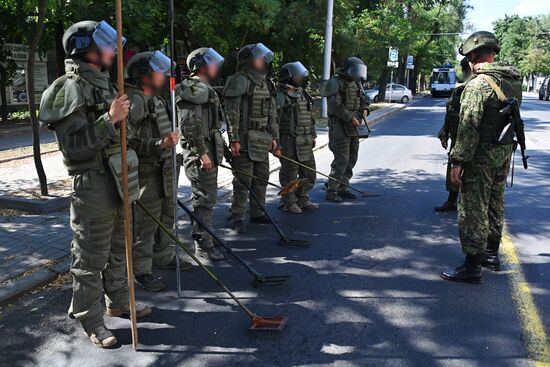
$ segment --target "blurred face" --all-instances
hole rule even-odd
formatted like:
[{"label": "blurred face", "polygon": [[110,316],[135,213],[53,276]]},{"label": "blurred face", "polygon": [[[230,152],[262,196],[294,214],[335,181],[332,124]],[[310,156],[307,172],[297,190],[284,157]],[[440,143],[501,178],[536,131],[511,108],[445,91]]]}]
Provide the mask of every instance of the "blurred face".
[{"label": "blurred face", "polygon": [[294,85],[298,86],[302,86],[304,84],[305,78],[301,75],[299,75],[292,78],[294,83]]},{"label": "blurred face", "polygon": [[116,55],[115,50],[107,48],[99,49],[99,52],[93,51],[86,53],[86,58],[90,63],[95,64],[101,65],[105,70],[110,70],[114,62]]},{"label": "blurred face", "polygon": [[219,73],[220,69],[220,65],[216,63],[211,63],[213,64],[206,65],[205,70],[205,74],[209,80],[213,80],[216,79]]},{"label": "blurred face", "polygon": [[264,58],[262,57],[258,58],[256,58],[251,61],[251,64],[252,68],[258,71],[265,71],[267,68],[267,64]]},{"label": "blurred face", "polygon": [[164,86],[166,82],[166,78],[165,73],[161,72],[152,72],[150,78],[151,84],[154,89],[160,89]]}]

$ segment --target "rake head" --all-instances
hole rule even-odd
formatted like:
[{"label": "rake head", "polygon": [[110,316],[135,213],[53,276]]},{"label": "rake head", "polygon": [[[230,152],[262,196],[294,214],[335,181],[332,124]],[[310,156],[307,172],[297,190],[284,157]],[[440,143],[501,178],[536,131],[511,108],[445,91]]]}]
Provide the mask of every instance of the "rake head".
[{"label": "rake head", "polygon": [[383,195],[379,194],[376,194],[364,191],[363,190],[361,196],[364,197],[380,197]]},{"label": "rake head", "polygon": [[303,240],[291,239],[284,237],[282,237],[279,242],[280,246],[291,247],[297,247],[302,248],[309,247],[311,243],[311,241],[307,240]]},{"label": "rake head", "polygon": [[297,191],[307,180],[308,179],[297,179],[293,180],[282,188],[278,193],[279,196],[283,196],[290,193]]},{"label": "rake head", "polygon": [[282,331],[289,317],[284,316],[262,317],[254,315],[252,318],[252,324],[248,330],[255,331],[278,331],[276,332]]},{"label": "rake head", "polygon": [[254,286],[276,286],[285,284],[290,280],[291,276],[284,275],[282,276],[267,276],[259,275],[261,276],[256,276],[253,283]]}]

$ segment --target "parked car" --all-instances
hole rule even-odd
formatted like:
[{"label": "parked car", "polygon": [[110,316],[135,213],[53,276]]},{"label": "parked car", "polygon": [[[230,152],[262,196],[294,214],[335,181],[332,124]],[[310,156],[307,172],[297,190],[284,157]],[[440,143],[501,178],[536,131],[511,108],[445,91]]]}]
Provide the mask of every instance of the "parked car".
[{"label": "parked car", "polygon": [[549,100],[550,96],[550,76],[547,76],[543,81],[539,89],[539,100],[543,100],[544,98],[547,102]]},{"label": "parked car", "polygon": [[[412,91],[404,86],[400,84],[387,84],[386,87],[385,100],[389,101],[391,96],[391,101],[399,101],[405,103],[412,99]],[[373,88],[366,90],[365,94],[369,100],[374,102],[378,102],[379,87],[373,87]]]}]

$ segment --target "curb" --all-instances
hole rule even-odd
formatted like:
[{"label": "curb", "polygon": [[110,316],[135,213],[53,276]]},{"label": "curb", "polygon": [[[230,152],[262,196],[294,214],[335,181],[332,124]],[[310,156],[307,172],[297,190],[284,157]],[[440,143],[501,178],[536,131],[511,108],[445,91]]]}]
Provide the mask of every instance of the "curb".
[{"label": "curb", "polygon": [[[58,276],[67,273],[69,270],[71,259],[71,255],[66,255],[60,262],[50,267],[41,267],[32,273],[8,280],[4,283],[0,285],[0,304],[4,304],[8,301],[18,297],[25,293],[42,285],[49,283]],[[396,106],[391,108],[389,106],[377,111],[389,110],[368,120],[370,126],[373,126],[395,113],[404,109],[415,102]],[[218,188],[218,197],[220,199],[230,194],[225,190],[219,190],[221,188],[229,187],[232,181],[229,180]],[[280,170],[281,165],[277,158],[270,160],[270,173]],[[328,135],[326,141],[315,147],[314,151],[321,150],[328,146]],[[192,199],[189,198],[184,201],[185,205],[190,203]]]},{"label": "curb", "polygon": [[[34,157],[33,153],[25,155],[11,157],[9,158],[0,159],[0,164],[18,160],[20,160]],[[60,150],[56,149],[52,149],[54,150],[41,151],[40,156],[44,155],[58,152]]]},{"label": "curb", "polygon": [[42,285],[49,283],[58,276],[67,273],[69,270],[71,259],[68,254],[62,261],[50,267],[42,267],[38,270],[26,275],[23,275],[17,278],[9,280],[2,284],[0,290],[0,304],[3,304],[11,300],[20,296],[25,293]]}]

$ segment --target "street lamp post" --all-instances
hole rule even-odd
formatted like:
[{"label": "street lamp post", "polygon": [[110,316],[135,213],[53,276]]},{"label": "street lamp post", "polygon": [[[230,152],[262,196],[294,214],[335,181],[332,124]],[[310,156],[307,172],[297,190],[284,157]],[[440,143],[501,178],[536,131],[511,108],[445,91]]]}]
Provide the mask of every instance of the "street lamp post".
[{"label": "street lamp post", "polygon": [[[334,0],[327,0],[326,24],[325,33],[324,55],[323,56],[324,61],[323,68],[323,80],[325,81],[330,78],[331,60],[332,39],[333,27],[332,23],[333,17],[333,12]],[[327,101],[325,97],[323,97],[321,107],[321,118],[327,118]]]}]

